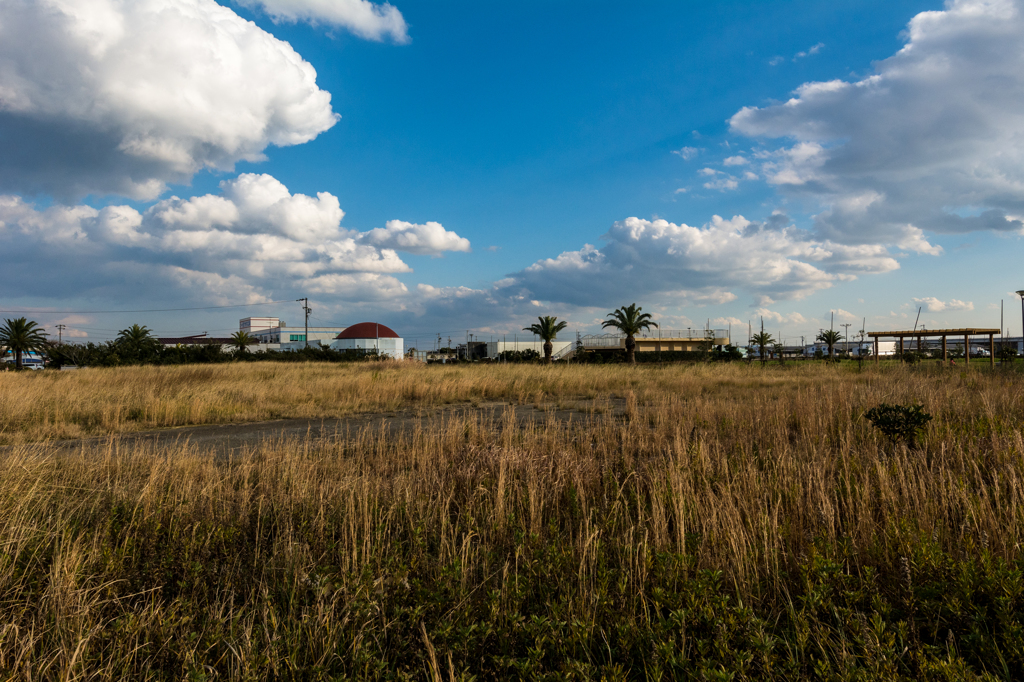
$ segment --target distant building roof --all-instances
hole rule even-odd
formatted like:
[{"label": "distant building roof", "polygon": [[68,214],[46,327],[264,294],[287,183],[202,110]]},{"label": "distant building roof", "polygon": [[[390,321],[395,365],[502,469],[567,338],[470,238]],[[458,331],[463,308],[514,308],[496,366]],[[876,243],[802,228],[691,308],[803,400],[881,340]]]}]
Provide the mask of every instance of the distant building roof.
[{"label": "distant building roof", "polygon": [[397,333],[385,325],[373,322],[361,322],[347,328],[336,337],[336,339],[362,339],[385,338],[401,338]]},{"label": "distant building roof", "polygon": [[201,336],[175,337],[161,337],[157,339],[160,344],[169,346],[182,345],[204,345],[208,344],[225,345],[229,345],[234,343],[233,339],[229,337],[211,337],[199,335]]}]

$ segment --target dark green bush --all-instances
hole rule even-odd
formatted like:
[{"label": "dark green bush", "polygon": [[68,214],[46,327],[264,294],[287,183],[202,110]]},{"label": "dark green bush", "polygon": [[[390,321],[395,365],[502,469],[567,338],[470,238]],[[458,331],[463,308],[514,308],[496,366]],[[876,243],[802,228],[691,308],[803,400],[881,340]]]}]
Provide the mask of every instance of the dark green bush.
[{"label": "dark green bush", "polygon": [[930,414],[923,411],[923,405],[902,406],[883,403],[865,412],[864,416],[879,430],[895,444],[902,442],[906,443],[910,448],[916,448],[918,435],[932,418]]}]

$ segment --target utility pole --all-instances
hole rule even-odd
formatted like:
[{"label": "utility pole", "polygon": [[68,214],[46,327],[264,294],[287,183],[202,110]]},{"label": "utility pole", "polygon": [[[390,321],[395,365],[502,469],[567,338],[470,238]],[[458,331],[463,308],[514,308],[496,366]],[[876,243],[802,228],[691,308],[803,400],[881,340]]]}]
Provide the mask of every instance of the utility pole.
[{"label": "utility pole", "polygon": [[63,330],[67,327],[63,324],[59,324],[55,326],[58,330],[59,334],[59,344],[62,344],[62,334]]},{"label": "utility pole", "polygon": [[850,323],[844,323],[839,326],[843,326],[846,330],[846,334],[845,339],[847,344],[846,349],[849,353],[849,344],[850,340],[849,333],[849,327],[853,325]]},{"label": "utility pole", "polygon": [[296,300],[304,303],[303,308],[305,316],[305,335],[304,333],[305,348],[308,348],[308,323],[309,317],[311,310],[308,305],[308,297],[302,298]]}]

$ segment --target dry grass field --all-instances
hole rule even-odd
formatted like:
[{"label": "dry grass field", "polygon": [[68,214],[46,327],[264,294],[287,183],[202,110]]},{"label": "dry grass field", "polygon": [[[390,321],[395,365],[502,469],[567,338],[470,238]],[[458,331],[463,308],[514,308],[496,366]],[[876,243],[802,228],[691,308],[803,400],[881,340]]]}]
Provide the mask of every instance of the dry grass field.
[{"label": "dry grass field", "polygon": [[[1005,680],[1024,678],[1024,375],[999,368],[865,367],[811,363],[798,366],[541,367],[265,366],[169,367],[0,375],[0,418],[7,447],[0,457],[0,667],[5,678],[29,680],[110,679],[384,679]],[[43,440],[166,426],[294,416],[313,417],[449,403],[498,400],[556,406],[561,401],[602,401],[614,395],[625,399],[625,415],[603,414],[595,424],[517,424],[511,411],[493,421],[470,415],[444,419],[417,431],[390,436],[369,429],[348,440],[269,439],[226,461],[191,445],[123,447],[116,438],[60,454]],[[920,404],[934,417],[914,450],[883,438],[862,415],[879,403]]]}]

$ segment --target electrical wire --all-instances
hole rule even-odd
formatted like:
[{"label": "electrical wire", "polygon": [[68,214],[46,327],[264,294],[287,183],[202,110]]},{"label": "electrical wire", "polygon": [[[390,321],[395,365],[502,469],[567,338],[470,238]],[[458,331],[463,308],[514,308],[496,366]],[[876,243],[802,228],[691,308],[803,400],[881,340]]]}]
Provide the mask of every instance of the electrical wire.
[{"label": "electrical wire", "polygon": [[258,306],[262,306],[296,302],[292,300],[280,300],[260,303],[240,304],[212,306],[159,309],[129,310],[66,310],[62,311],[48,310],[0,310],[0,313],[11,314],[25,313],[34,314],[110,314],[133,313],[171,312],[222,309]]}]

